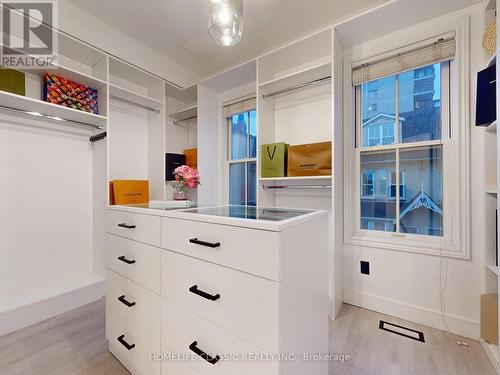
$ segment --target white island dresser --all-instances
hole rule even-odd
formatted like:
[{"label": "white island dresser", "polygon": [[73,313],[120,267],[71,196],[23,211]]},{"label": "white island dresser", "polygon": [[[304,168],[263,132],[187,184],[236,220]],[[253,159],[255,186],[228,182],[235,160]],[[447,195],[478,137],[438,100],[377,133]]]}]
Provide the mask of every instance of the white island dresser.
[{"label": "white island dresser", "polygon": [[112,206],[107,211],[107,334],[110,350],[133,374],[158,375],[328,375],[328,362],[315,356],[328,354],[328,321],[329,307],[328,284],[328,217],[327,212],[234,206],[173,210],[134,206]]}]

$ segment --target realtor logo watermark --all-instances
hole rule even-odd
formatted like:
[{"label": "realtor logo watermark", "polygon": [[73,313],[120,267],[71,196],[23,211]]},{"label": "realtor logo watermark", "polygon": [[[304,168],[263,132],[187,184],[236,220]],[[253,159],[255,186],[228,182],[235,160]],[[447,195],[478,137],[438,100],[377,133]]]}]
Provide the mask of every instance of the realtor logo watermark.
[{"label": "realtor logo watermark", "polygon": [[1,28],[3,33],[0,59],[2,67],[18,69],[26,69],[53,68],[57,56],[58,44],[57,31],[58,11],[57,0],[32,0],[28,2],[20,0],[0,0]]}]

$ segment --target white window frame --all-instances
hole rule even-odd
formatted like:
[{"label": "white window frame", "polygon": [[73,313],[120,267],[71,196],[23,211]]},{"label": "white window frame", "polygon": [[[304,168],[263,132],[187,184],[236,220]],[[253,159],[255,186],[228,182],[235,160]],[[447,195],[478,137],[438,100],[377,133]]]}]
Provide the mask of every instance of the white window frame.
[{"label": "white window frame", "polygon": [[[344,148],[344,242],[350,245],[431,255],[436,255],[462,259],[470,259],[471,236],[470,231],[470,123],[471,119],[470,98],[470,21],[469,17],[465,17],[455,24],[441,25],[444,33],[451,29],[455,30],[456,40],[456,58],[450,61],[448,73],[442,75],[442,80],[448,80],[450,99],[445,101],[442,97],[442,114],[448,117],[448,125],[443,125],[442,132],[443,162],[443,237],[426,236],[401,233],[394,233],[360,230],[360,183],[359,178],[360,150],[355,148],[356,138],[361,136],[356,130],[355,118],[352,114],[356,111],[356,92],[350,84],[353,61],[362,61],[370,56],[364,56],[362,51],[354,53],[355,57],[345,56],[344,63],[344,78],[345,82],[344,101],[344,144],[350,146]],[[405,147],[424,146],[424,141],[413,144],[404,144]],[[378,45],[379,53],[383,54],[387,45]],[[400,45],[393,45],[394,50],[406,48]],[[418,44],[419,40],[413,40],[412,43]],[[432,141],[427,145],[431,146],[436,143]]]},{"label": "white window frame", "polygon": [[[229,204],[230,196],[230,166],[233,164],[244,164],[245,176],[245,202],[248,203],[248,168],[249,164],[253,162],[257,163],[257,156],[254,158],[232,159],[232,117],[241,114],[237,113],[225,119],[226,128],[227,132],[227,138],[226,142],[227,146],[227,157],[225,163],[225,188],[226,194],[225,200],[226,204]],[[250,132],[248,132],[247,137],[247,148],[248,154],[250,149]],[[249,113],[256,110],[256,109],[240,112],[243,113]],[[251,117],[249,114],[248,119],[249,123],[248,125],[250,130]],[[258,183],[256,183],[256,194],[257,190]],[[257,142],[256,148],[258,144]]]}]

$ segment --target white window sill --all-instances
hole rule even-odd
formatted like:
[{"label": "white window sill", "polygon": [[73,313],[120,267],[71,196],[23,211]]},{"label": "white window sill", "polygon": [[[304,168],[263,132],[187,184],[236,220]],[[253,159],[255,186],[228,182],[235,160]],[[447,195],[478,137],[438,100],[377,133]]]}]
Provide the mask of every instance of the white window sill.
[{"label": "white window sill", "polygon": [[469,254],[458,246],[446,238],[411,234],[401,234],[389,232],[362,230],[353,234],[345,240],[345,244],[359,246],[374,248],[378,248],[386,250],[398,251],[428,255],[462,259],[470,259]]}]

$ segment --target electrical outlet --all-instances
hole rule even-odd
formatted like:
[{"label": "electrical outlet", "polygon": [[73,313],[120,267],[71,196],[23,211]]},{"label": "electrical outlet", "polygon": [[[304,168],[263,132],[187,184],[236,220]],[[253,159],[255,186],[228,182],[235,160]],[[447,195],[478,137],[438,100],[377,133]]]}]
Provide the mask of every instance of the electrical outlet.
[{"label": "electrical outlet", "polygon": [[370,263],[366,261],[361,261],[360,263],[361,273],[364,274],[369,275],[370,273]]}]

